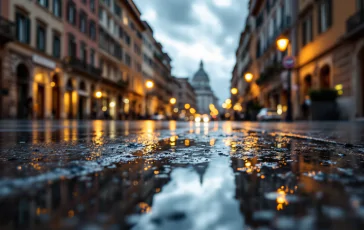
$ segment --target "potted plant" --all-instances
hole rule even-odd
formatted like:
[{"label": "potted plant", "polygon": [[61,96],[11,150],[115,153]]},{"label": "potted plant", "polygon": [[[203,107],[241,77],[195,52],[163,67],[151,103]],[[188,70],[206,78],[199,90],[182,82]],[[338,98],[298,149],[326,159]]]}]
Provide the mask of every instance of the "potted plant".
[{"label": "potted plant", "polygon": [[314,120],[337,120],[339,117],[339,113],[337,109],[336,98],[337,100],[338,95],[337,91],[334,89],[322,89],[318,90],[311,90],[309,94],[310,95],[311,103],[311,119]]}]

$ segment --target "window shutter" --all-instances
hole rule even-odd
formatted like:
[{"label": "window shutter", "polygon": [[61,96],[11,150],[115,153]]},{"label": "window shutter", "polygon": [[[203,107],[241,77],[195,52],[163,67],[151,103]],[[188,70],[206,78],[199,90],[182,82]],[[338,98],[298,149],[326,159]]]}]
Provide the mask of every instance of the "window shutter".
[{"label": "window shutter", "polygon": [[318,7],[318,21],[317,19],[318,25],[318,33],[320,34],[322,30],[321,25],[321,6],[323,3],[321,2],[323,1],[319,2]]},{"label": "window shutter", "polygon": [[67,21],[70,22],[70,2],[67,3],[67,9],[66,7],[67,12],[66,13]]},{"label": "window shutter", "polygon": [[309,17],[309,30],[310,32],[309,41],[310,43],[313,39],[313,18],[312,13]]},{"label": "window shutter", "polygon": [[19,41],[20,37],[19,39],[20,33],[19,34],[20,27],[20,14],[18,13],[16,13],[16,37]]},{"label": "window shutter", "polygon": [[327,19],[328,25],[328,29],[332,24],[333,19],[332,14],[333,16],[332,9],[332,0],[327,0],[327,4],[328,14],[327,13],[328,21]]},{"label": "window shutter", "polygon": [[29,18],[26,18],[25,22],[26,28],[26,32],[25,30],[26,34],[26,43],[29,44],[31,43],[31,22]]},{"label": "window shutter", "polygon": [[59,11],[60,15],[59,13],[61,19],[62,17],[63,19],[63,13],[62,15],[63,11],[63,7],[62,0],[58,0],[59,6]]}]

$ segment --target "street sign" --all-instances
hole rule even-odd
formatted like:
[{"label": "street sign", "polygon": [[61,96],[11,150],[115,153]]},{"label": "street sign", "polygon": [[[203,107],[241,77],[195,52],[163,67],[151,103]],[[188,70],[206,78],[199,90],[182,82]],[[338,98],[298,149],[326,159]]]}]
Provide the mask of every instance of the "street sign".
[{"label": "street sign", "polygon": [[294,67],[295,63],[295,58],[292,56],[286,56],[285,58],[284,56],[283,62],[283,64],[282,62],[284,68],[289,69]]}]

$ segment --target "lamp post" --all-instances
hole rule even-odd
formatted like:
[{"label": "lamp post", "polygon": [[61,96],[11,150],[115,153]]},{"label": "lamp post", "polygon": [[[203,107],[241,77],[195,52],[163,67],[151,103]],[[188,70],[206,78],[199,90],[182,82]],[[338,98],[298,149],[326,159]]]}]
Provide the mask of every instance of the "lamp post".
[{"label": "lamp post", "polygon": [[286,68],[288,72],[287,81],[288,86],[287,89],[287,106],[286,121],[290,122],[293,120],[292,113],[291,91],[291,71],[294,65],[294,59],[295,58],[291,57],[291,45],[289,39],[285,37],[279,37],[276,42],[277,48],[279,51],[284,52],[287,50],[287,55],[283,60],[283,64],[285,68]]},{"label": "lamp post", "polygon": [[154,88],[154,82],[152,80],[148,80],[145,82],[145,86],[147,90],[146,92],[145,103],[145,109],[147,119],[149,117],[148,104],[149,91],[153,88]]}]

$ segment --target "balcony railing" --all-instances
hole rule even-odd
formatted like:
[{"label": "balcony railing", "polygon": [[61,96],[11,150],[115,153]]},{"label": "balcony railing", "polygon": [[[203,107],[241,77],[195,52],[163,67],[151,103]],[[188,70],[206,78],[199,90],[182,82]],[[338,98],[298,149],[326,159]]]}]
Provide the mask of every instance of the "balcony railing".
[{"label": "balcony railing", "polygon": [[2,17],[0,17],[0,43],[3,44],[12,41],[16,39],[16,30],[15,23],[12,22]]},{"label": "balcony railing", "polygon": [[93,66],[88,64],[84,61],[74,57],[69,57],[71,56],[64,58],[64,64],[68,67],[72,68],[72,70],[77,72],[82,73],[96,79],[100,79],[101,77],[102,72],[100,68],[97,68]]},{"label": "balcony railing", "polygon": [[364,10],[362,10],[355,13],[355,14],[348,18],[347,22],[346,23],[346,32],[348,33],[352,32],[361,26],[364,25]]}]

